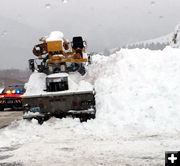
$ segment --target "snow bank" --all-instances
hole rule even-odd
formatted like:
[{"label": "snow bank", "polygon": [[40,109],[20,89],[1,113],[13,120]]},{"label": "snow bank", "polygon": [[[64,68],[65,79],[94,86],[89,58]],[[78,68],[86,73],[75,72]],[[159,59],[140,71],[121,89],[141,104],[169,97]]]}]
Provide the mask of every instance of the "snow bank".
[{"label": "snow bank", "polygon": [[[91,129],[101,135],[112,133],[119,135],[112,128],[116,130],[123,131],[131,130],[151,133],[158,132],[167,132],[179,131],[180,105],[180,79],[179,75],[180,71],[180,50],[168,47],[162,51],[151,51],[147,49],[132,49],[134,50],[123,49],[119,52],[108,57],[97,55],[93,56],[93,64],[84,78],[77,74],[71,76],[70,89],[78,90],[78,87],[91,87],[91,84],[94,84],[96,91],[97,117],[95,121],[91,121],[84,125],[88,130]],[[35,73],[30,78],[30,79],[26,93],[39,93],[39,88],[43,93],[44,85],[44,80],[46,75]],[[43,81],[37,82],[36,83],[37,78]],[[138,130],[134,130],[135,127]]]},{"label": "snow bank", "polygon": [[108,130],[110,126],[114,126],[115,129],[119,129],[126,130],[126,126],[133,128],[137,127],[139,129],[133,131],[138,131],[150,133],[155,131],[158,132],[178,130],[180,123],[179,119],[180,117],[180,111],[179,113],[180,105],[179,101],[180,99],[180,79],[179,75],[180,71],[180,50],[168,47],[162,51],[152,51],[145,49],[135,49],[133,50],[123,49],[119,52],[110,56],[111,57],[95,56],[93,59],[94,64],[89,71],[88,76],[89,81],[94,82],[96,90],[97,116],[96,123],[103,123]]},{"label": "snow bank", "polygon": [[45,92],[42,90],[46,89],[46,77],[47,75],[43,73],[33,72],[35,73],[32,73],[30,77],[28,82],[25,85],[26,93],[25,91],[24,96],[29,95],[35,95],[40,94]]},{"label": "snow bank", "polygon": [[[74,74],[71,79],[77,84],[86,82],[95,86],[96,92],[97,116],[95,120],[91,120],[86,123],[79,123],[78,119],[74,119],[69,118],[63,119],[52,119],[44,123],[42,126],[38,125],[36,120],[29,122],[23,120],[12,124],[12,125],[0,131],[0,138],[1,146],[7,146],[24,145],[12,153],[14,156],[5,161],[19,161],[27,165],[31,162],[35,165],[59,165],[59,163],[64,162],[63,165],[72,165],[74,160],[80,165],[89,165],[94,161],[104,161],[105,165],[112,165],[117,160],[117,165],[122,162],[127,163],[122,165],[153,165],[153,160],[155,165],[164,163],[164,152],[171,149],[175,150],[179,146],[180,118],[180,74],[180,50],[168,47],[161,51],[152,51],[145,49],[131,49],[133,50],[124,49],[108,57],[97,55],[93,56],[93,63],[89,68],[88,73],[83,77]],[[34,85],[36,88],[36,72],[29,78],[34,80]],[[90,162],[82,163],[88,159],[92,159]],[[149,160],[146,160],[147,156]],[[71,158],[68,157],[70,154]],[[95,165],[99,164],[93,163]]]}]

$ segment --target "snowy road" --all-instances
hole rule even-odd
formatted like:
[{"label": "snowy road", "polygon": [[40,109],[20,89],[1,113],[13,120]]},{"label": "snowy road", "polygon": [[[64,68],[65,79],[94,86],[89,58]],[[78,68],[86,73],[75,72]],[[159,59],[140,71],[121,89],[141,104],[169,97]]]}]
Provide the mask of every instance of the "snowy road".
[{"label": "snowy road", "polygon": [[8,127],[0,130],[0,163],[12,163],[16,162],[17,165],[32,166],[46,166],[50,165],[57,166],[70,166],[75,165],[79,166],[83,165],[90,166],[108,165],[117,166],[164,166],[165,151],[173,151],[180,150],[180,110],[180,76],[180,49],[173,49],[168,47],[162,51],[152,51],[144,49],[140,49],[128,50],[124,49],[108,57],[97,55],[93,57],[93,63],[85,77],[78,81],[85,81],[94,85],[96,90],[96,98],[97,116],[95,120],[88,121],[87,123],[80,123],[78,119],[51,119],[40,126],[35,119],[31,122],[22,120],[14,123]]},{"label": "snowy road", "polygon": [[[123,134],[123,131],[114,131],[110,134],[106,133],[102,136],[102,131],[96,134],[87,130],[88,125],[95,122],[91,122],[80,124],[78,120],[66,119],[62,120],[52,119],[41,126],[39,126],[35,120],[32,123],[23,121],[15,123],[1,133],[1,138],[7,134],[12,137],[14,137],[14,143],[12,141],[8,151],[7,148],[0,148],[0,157],[2,160],[0,163],[22,163],[23,160],[23,165],[34,165],[38,166],[43,165],[47,166],[49,165],[62,166],[60,165],[72,166],[75,162],[77,166],[84,165],[90,166],[95,165],[102,165],[109,166],[107,165],[120,166],[135,165],[150,166],[164,166],[164,159],[165,151],[170,150],[179,150],[180,145],[179,138],[180,135],[174,134],[169,135],[169,134],[162,133],[158,135],[150,135],[138,132],[137,129],[131,129],[133,134],[128,134],[132,132],[126,130]],[[8,142],[8,139],[3,142]],[[129,129],[128,125],[126,129]]]}]

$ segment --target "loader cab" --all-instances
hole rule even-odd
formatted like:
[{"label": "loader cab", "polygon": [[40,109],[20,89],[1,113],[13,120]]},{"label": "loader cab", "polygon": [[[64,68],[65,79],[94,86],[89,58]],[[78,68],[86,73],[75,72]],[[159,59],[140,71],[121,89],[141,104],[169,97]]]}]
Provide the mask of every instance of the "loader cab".
[{"label": "loader cab", "polygon": [[46,79],[46,89],[47,87],[46,91],[49,92],[55,92],[67,90],[69,89],[68,86],[68,74],[64,73],[56,73],[58,74],[53,74],[49,75]]},{"label": "loader cab", "polygon": [[79,37],[73,37],[72,46],[72,48],[76,50],[76,49],[80,48],[78,49],[82,49],[86,46],[84,46],[84,42],[81,36],[77,36]]},{"label": "loader cab", "polygon": [[87,45],[85,40],[84,42],[81,36],[77,36],[79,37],[73,37],[73,39],[71,45],[73,54],[75,59],[79,59],[83,58],[83,53],[85,53],[85,49]]}]

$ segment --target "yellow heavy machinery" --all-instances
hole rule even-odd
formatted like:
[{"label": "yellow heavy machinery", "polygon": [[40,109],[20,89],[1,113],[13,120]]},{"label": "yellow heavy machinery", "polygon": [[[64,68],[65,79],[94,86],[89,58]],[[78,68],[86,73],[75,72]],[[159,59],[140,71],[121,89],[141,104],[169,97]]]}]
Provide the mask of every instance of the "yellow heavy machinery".
[{"label": "yellow heavy machinery", "polygon": [[[46,74],[45,86],[42,93],[41,89],[39,94],[35,94],[27,93],[23,96],[23,105],[27,113],[22,117],[25,119],[37,119],[40,124],[47,120],[53,116],[59,118],[68,116],[81,118],[80,119],[81,122],[86,121],[89,119],[94,119],[96,114],[95,101],[95,91],[93,87],[89,86],[83,89],[83,85],[78,85],[78,88],[74,88],[69,85],[72,83],[71,76],[76,71],[83,75],[86,71],[85,69],[87,64],[90,63],[90,56],[87,56],[86,49],[87,44],[83,40],[81,36],[73,37],[72,42],[67,42],[59,32],[40,39],[41,43],[35,46],[33,50],[34,55],[38,57],[37,59],[29,59],[29,66],[32,71],[36,70],[36,71],[45,73]],[[44,79],[38,79],[38,85],[44,84]],[[26,88],[28,89],[28,85],[31,90],[34,90],[31,86],[35,82],[28,83]],[[40,60],[40,64],[37,64],[36,60]],[[31,114],[33,113],[39,113],[37,114]]]},{"label": "yellow heavy machinery", "polygon": [[[73,37],[73,38],[72,42],[66,42],[68,41],[63,38],[58,40],[50,40],[50,41],[45,38],[40,38],[41,43],[37,45],[33,48],[33,51],[34,55],[38,57],[38,59],[42,60],[41,64],[37,66],[39,72],[44,72],[48,74],[60,72],[66,72],[77,71],[81,73],[83,75],[85,72],[85,65],[87,65],[91,58],[87,56],[86,50],[87,44],[85,40],[84,42],[81,36],[76,36],[78,37]],[[29,61],[30,69],[33,70],[35,69],[34,60],[35,59],[30,59]]]}]

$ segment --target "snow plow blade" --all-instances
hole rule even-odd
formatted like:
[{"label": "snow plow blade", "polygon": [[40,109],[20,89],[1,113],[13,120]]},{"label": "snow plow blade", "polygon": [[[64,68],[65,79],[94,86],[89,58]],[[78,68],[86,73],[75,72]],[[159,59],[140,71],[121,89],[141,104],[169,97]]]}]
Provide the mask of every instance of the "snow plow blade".
[{"label": "snow plow blade", "polygon": [[65,91],[67,92],[58,92],[52,93],[52,92],[39,95],[23,96],[22,102],[26,111],[26,112],[23,117],[25,119],[31,119],[36,118],[39,122],[47,120],[51,117],[53,116],[59,118],[65,117],[67,116],[76,117],[80,118],[80,121],[86,121],[89,119],[94,119],[96,114],[95,103],[94,91],[86,91],[72,92]]}]

